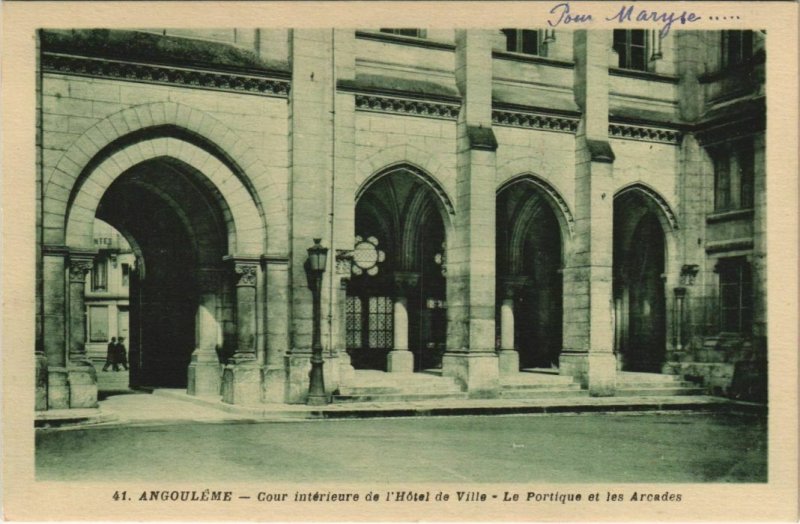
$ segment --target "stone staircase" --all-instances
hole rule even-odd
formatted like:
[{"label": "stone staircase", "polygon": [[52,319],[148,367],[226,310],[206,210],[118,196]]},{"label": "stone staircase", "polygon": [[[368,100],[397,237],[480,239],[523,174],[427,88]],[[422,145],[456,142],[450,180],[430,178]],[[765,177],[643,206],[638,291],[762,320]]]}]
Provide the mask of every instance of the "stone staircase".
[{"label": "stone staircase", "polygon": [[519,373],[510,375],[501,375],[499,397],[505,399],[524,399],[557,398],[587,396],[586,392],[581,390],[580,384],[570,376],[559,375],[557,369],[547,369],[533,368],[531,369],[523,369]]},{"label": "stone staircase", "polygon": [[352,384],[340,386],[338,390],[332,396],[332,403],[367,402],[392,402],[445,399],[467,399],[467,393],[462,391],[457,382],[451,377],[443,377],[440,373],[435,371],[415,373],[389,373],[371,370],[357,370]]},{"label": "stone staircase", "polygon": [[680,376],[651,373],[633,372],[618,372],[616,396],[669,396],[692,395],[706,395],[706,390],[690,382],[683,381]]},{"label": "stone staircase", "polygon": [[[395,402],[449,399],[467,399],[468,395],[452,377],[443,377],[440,370],[429,370],[417,373],[390,373],[374,370],[356,370],[354,382],[341,386],[332,396],[332,403],[385,402]],[[515,374],[501,376],[497,398],[512,400],[558,399],[588,397],[587,393],[573,377],[560,375],[557,369],[543,369],[536,368],[523,370]],[[705,390],[674,375],[632,372],[618,372],[616,396],[626,397],[655,396],[706,395]]]}]

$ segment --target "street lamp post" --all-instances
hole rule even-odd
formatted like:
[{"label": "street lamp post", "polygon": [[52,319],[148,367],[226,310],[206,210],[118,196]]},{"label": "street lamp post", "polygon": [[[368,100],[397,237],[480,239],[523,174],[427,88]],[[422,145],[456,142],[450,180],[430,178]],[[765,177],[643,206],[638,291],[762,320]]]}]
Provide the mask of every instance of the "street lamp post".
[{"label": "street lamp post", "polygon": [[325,272],[328,248],[321,246],[321,239],[315,237],[313,246],[308,249],[308,259],[306,263],[306,269],[309,288],[312,292],[313,302],[313,321],[312,342],[311,369],[309,375],[310,382],[307,404],[312,405],[324,405],[329,402],[324,387],[322,345],[321,340],[321,288],[323,273]]}]

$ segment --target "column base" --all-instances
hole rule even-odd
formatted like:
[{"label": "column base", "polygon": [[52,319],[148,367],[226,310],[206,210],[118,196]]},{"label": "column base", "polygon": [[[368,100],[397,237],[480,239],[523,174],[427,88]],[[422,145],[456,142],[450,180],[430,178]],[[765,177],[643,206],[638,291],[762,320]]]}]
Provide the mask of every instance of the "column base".
[{"label": "column base", "polygon": [[499,373],[501,375],[509,375],[518,373],[520,371],[519,366],[519,355],[516,350],[504,349],[497,352],[498,359]]},{"label": "column base", "polygon": [[481,352],[449,352],[444,354],[442,360],[442,376],[450,376],[455,378],[468,393],[469,398],[496,398],[499,388],[499,373],[498,358],[494,351],[485,351]]},{"label": "column base", "polygon": [[412,352],[408,350],[392,350],[387,355],[387,372],[396,373],[413,373],[414,367],[414,356]]},{"label": "column base", "polygon": [[229,404],[244,405],[260,404],[261,400],[261,368],[255,360],[244,361],[231,363],[224,366],[222,381],[222,401]]},{"label": "column base", "polygon": [[590,396],[614,396],[616,388],[617,364],[615,354],[607,352],[601,353],[594,353],[590,352],[588,359],[588,388]]},{"label": "column base", "polygon": [[221,367],[218,359],[216,355],[208,355],[198,354],[197,351],[192,356],[192,360],[188,366],[187,377],[187,394],[194,396],[211,396],[218,397],[221,392]]},{"label": "column base", "polygon": [[262,401],[268,403],[283,403],[286,395],[286,370],[281,367],[264,367],[262,370]]},{"label": "column base", "polygon": [[588,385],[588,352],[577,352],[565,350],[559,356],[559,375],[571,376],[577,380],[583,389],[587,389]]},{"label": "column base", "polygon": [[579,380],[583,389],[588,389],[590,396],[614,396],[616,388],[617,360],[614,354],[609,352],[573,352],[563,351],[559,359],[560,374],[572,376]]},{"label": "column base", "polygon": [[48,377],[47,358],[42,354],[40,353],[35,355],[35,410],[40,411],[47,410],[48,403],[47,392]]},{"label": "column base", "polygon": [[[311,367],[310,360],[310,353],[303,353],[299,352],[286,355],[285,360],[285,382],[284,401],[290,404],[304,404],[307,398],[309,386],[309,372]],[[323,374],[325,368],[323,366]]]},{"label": "column base", "polygon": [[69,386],[67,369],[63,367],[57,367],[49,366],[47,372],[48,387],[47,388],[47,405],[48,409],[69,409]]},{"label": "column base", "polygon": [[97,385],[96,371],[93,365],[87,361],[72,362],[67,369],[68,373],[69,395],[69,408],[93,408],[97,407],[98,390]]},{"label": "column base", "polygon": [[350,355],[345,350],[341,350],[339,354],[339,379],[340,385],[352,384],[355,379],[355,372]]}]

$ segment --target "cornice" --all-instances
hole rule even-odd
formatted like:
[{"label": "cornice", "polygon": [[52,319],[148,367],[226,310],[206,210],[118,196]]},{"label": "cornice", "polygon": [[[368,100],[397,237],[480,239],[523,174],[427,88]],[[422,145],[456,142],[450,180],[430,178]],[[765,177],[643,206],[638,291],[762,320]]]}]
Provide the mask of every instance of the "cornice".
[{"label": "cornice", "polygon": [[654,127],[616,123],[609,124],[609,137],[611,138],[662,143],[674,145],[680,144],[682,137],[682,133],[678,130],[659,127]]},{"label": "cornice", "polygon": [[163,65],[141,63],[55,53],[42,53],[42,66],[43,72],[100,78],[165,85],[172,85],[191,88],[284,98],[288,97],[291,82],[281,74],[269,75],[260,75]]},{"label": "cornice", "polygon": [[454,51],[456,47],[453,43],[442,42],[425,38],[400,35],[389,33],[366,31],[360,30],[355,32],[355,37],[358,39],[372,40],[410,46],[448,51]]},{"label": "cornice", "polygon": [[372,94],[355,93],[355,104],[356,110],[373,112],[394,113],[440,119],[455,120],[458,116],[460,108],[460,103],[439,101],[425,100],[417,98],[410,98]]},{"label": "cornice", "polygon": [[506,109],[493,109],[492,114],[492,122],[498,126],[517,127],[572,134],[576,134],[580,118],[575,116],[557,115],[540,112]]}]

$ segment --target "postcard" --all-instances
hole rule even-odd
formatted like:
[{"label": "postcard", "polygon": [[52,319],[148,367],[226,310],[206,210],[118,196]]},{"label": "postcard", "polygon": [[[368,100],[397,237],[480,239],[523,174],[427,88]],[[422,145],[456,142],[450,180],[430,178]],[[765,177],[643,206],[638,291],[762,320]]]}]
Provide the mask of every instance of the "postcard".
[{"label": "postcard", "polygon": [[797,520],[797,238],[798,5],[790,2],[9,2],[3,4],[3,400],[5,518],[12,521],[526,521]]}]

